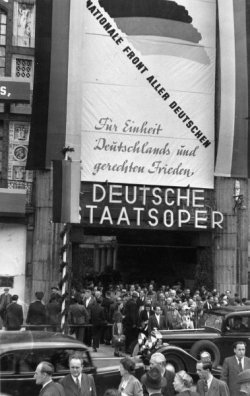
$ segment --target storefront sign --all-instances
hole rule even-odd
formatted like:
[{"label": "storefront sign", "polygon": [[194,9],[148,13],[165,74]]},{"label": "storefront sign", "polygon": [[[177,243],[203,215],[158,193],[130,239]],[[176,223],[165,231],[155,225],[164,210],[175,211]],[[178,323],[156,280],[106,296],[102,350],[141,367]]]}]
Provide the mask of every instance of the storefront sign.
[{"label": "storefront sign", "polygon": [[25,82],[3,81],[1,78],[0,83],[0,103],[2,99],[3,100],[6,101],[19,102],[30,102],[30,83],[26,82]]},{"label": "storefront sign", "polygon": [[154,2],[151,11],[148,2],[141,2],[133,7],[134,1],[116,1],[102,2],[103,8],[97,0],[86,0],[85,31],[83,45],[83,60],[82,145],[82,181],[169,186],[204,188],[213,188],[214,156],[214,117],[216,1],[188,0],[179,0],[172,2]]},{"label": "storefront sign", "polygon": [[81,201],[82,213],[82,223],[87,227],[128,228],[126,227],[141,229],[145,228],[170,230],[175,229],[191,228],[203,230],[219,228],[223,229],[223,214],[215,209],[211,206],[212,198],[208,195],[209,192],[202,189],[178,188],[170,188],[142,186],[98,184],[82,183],[82,197]]}]

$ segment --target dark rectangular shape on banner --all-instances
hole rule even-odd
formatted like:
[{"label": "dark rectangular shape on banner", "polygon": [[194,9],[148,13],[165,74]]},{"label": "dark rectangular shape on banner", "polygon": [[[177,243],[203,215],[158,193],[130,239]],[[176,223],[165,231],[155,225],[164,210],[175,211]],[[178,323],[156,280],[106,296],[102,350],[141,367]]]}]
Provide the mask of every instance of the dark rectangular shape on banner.
[{"label": "dark rectangular shape on banner", "polygon": [[51,39],[52,31],[52,0],[44,0],[36,2],[36,25],[35,64],[33,98],[31,122],[31,126],[28,155],[26,168],[31,170],[44,169],[45,167],[47,136],[48,111],[50,80]]}]

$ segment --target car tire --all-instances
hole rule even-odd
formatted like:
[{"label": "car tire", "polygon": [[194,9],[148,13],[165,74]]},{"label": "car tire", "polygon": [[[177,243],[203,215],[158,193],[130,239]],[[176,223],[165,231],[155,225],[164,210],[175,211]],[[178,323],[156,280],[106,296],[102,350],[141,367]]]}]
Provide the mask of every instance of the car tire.
[{"label": "car tire", "polygon": [[210,353],[211,354],[212,362],[213,367],[217,367],[219,365],[220,361],[220,356],[221,358],[220,352],[217,346],[212,342],[208,340],[202,340],[198,341],[192,346],[190,350],[190,354],[194,357],[199,360],[201,352],[206,351]]},{"label": "car tire", "polygon": [[164,355],[166,359],[166,365],[170,364],[174,369],[177,374],[178,371],[185,370],[186,370],[186,368],[185,364],[181,358],[175,355],[168,354],[164,354],[164,352],[162,352]]}]

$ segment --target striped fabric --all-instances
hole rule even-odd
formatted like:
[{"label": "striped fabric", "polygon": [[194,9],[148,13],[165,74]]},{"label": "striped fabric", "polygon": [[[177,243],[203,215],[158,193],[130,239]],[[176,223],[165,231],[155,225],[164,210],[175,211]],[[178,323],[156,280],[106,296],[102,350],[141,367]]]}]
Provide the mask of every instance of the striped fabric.
[{"label": "striped fabric", "polygon": [[246,0],[218,0],[219,43],[220,42],[219,64],[220,90],[218,121],[218,140],[215,172],[215,176],[232,177],[248,177],[248,74],[247,51]]}]

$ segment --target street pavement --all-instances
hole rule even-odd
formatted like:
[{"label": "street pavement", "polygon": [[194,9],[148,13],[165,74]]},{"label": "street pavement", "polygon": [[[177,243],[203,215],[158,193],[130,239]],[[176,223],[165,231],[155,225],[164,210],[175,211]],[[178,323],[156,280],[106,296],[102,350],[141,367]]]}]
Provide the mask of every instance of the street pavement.
[{"label": "street pavement", "polygon": [[119,366],[120,361],[121,357],[115,357],[114,354],[114,348],[110,345],[101,344],[97,351],[98,352],[94,352],[93,353],[92,348],[89,348],[94,365],[98,368],[104,367]]}]

